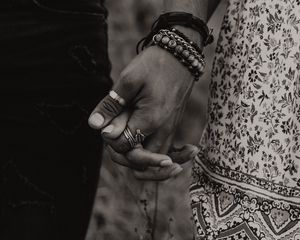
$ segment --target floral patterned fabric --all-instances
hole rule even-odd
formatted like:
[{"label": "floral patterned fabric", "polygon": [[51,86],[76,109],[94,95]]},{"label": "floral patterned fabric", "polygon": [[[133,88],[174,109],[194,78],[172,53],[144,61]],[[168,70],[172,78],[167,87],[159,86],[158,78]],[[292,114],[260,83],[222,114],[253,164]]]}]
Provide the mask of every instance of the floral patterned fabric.
[{"label": "floral patterned fabric", "polygon": [[213,67],[208,115],[208,122],[200,142],[201,151],[194,164],[191,192],[192,209],[195,222],[196,239],[223,240],[300,240],[300,78],[300,0],[229,0],[227,12],[224,18]]}]

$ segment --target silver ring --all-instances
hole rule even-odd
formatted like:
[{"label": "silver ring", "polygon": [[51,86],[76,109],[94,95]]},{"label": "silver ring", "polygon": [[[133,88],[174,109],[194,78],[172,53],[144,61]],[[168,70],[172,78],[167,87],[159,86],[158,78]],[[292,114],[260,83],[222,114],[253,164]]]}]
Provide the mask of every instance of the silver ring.
[{"label": "silver ring", "polygon": [[134,137],[131,131],[127,126],[123,132],[125,137],[129,143],[131,147],[131,148],[135,148],[135,146],[141,143],[145,140],[146,136],[142,133],[140,129],[138,129],[137,128],[136,133]]},{"label": "silver ring", "polygon": [[116,91],[111,90],[109,93],[109,95],[111,98],[122,106],[125,106],[126,104],[126,103],[125,99],[124,99],[115,92]]}]

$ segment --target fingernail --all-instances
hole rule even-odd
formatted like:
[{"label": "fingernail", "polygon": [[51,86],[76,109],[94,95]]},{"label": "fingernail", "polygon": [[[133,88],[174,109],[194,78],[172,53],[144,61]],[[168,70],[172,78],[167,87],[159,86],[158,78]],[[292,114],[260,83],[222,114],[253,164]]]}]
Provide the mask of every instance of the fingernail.
[{"label": "fingernail", "polygon": [[112,132],[114,128],[114,126],[112,125],[110,125],[106,127],[102,130],[102,134],[107,133],[107,134]]},{"label": "fingernail", "polygon": [[182,172],[183,168],[179,167],[176,168],[176,169],[171,172],[170,177],[174,177],[178,175],[178,174]]},{"label": "fingernail", "polygon": [[167,159],[169,160],[162,160],[164,161],[160,162],[160,166],[164,167],[171,166],[173,163],[171,159]]},{"label": "fingernail", "polygon": [[102,126],[104,122],[104,118],[101,114],[97,113],[95,113],[89,118],[89,122],[93,127],[97,128],[101,128],[101,126]]}]

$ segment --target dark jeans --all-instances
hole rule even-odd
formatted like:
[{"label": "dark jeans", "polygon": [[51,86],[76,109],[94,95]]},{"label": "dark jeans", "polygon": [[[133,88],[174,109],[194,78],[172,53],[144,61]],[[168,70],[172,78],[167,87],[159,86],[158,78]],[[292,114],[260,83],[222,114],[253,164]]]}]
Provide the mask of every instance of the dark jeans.
[{"label": "dark jeans", "polygon": [[4,0],[8,5],[0,9],[0,74],[1,89],[0,94],[0,130],[1,136],[0,179],[0,240],[7,240],[52,240],[83,239],[87,228],[95,193],[100,169],[102,144],[100,134],[90,129],[87,124],[87,118],[93,108],[107,92],[111,86],[109,75],[110,68],[107,53],[107,38],[104,14],[83,14],[73,11],[61,11],[26,0],[14,1]]}]

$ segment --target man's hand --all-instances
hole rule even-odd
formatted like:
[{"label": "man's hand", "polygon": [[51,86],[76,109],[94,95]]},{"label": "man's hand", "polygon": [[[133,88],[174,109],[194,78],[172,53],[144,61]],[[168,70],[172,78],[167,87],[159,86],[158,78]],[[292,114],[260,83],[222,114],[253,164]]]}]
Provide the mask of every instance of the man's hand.
[{"label": "man's hand", "polygon": [[[160,154],[152,154],[141,146],[137,146],[137,149],[132,150],[130,145],[123,132],[126,125],[134,135],[139,128],[146,137],[144,145],[148,150],[157,153],[167,153],[171,143],[171,139],[181,118],[186,103],[191,92],[194,80],[190,73],[176,58],[166,51],[157,47],[150,47],[137,56],[125,69],[113,89],[126,101],[128,107],[125,108],[109,96],[105,97],[94,110],[90,117],[89,122],[90,126],[96,129],[102,130],[102,134],[105,141],[118,153],[123,153],[123,160],[118,162],[131,168],[137,170],[136,175],[139,178],[157,180],[164,180],[177,174],[183,169],[177,164],[173,163],[171,158],[166,155]],[[120,155],[113,154],[115,159],[121,159]],[[153,167],[146,171],[147,167]]]},{"label": "man's hand", "polygon": [[[166,127],[162,129],[167,139],[175,130],[180,116],[183,111],[186,102],[191,92],[193,84],[193,77],[190,73],[176,58],[166,51],[155,46],[147,49],[135,58],[125,69],[113,89],[123,98],[131,109],[128,109],[129,118],[127,125],[134,135],[139,128],[146,138],[157,132],[158,129],[165,125]],[[113,132],[114,125],[110,124],[112,120],[118,117],[124,110],[121,105],[107,96],[100,102],[91,115],[89,122],[90,126],[96,129],[103,129],[103,133],[108,133]],[[125,153],[131,150],[127,140],[123,134],[119,135],[116,133],[105,139],[114,150],[119,153]]]},{"label": "man's hand", "polygon": [[[101,101],[90,116],[89,121],[90,126],[96,129],[101,130],[105,141],[114,149],[113,154],[123,153],[120,157],[114,159],[123,159],[119,164],[125,165],[138,171],[137,177],[156,180],[160,180],[168,178],[181,170],[177,163],[173,163],[171,158],[163,154],[152,155],[152,152],[161,153],[166,153],[168,150],[177,125],[184,110],[184,107],[191,92],[193,84],[193,77],[187,69],[176,58],[166,51],[156,46],[151,46],[138,55],[125,69],[122,73],[120,78],[116,83],[113,90],[123,98],[125,99],[127,108],[125,108],[108,96]],[[179,11],[188,12],[207,20],[207,6],[208,0],[199,1],[197,0],[164,0],[164,11]],[[143,145],[139,144],[133,150],[122,131],[127,127],[134,136],[139,130],[146,136],[146,140]],[[201,38],[199,34],[193,30],[179,26],[178,29],[188,36],[191,40],[201,45]],[[181,159],[189,159],[185,157]]]}]

